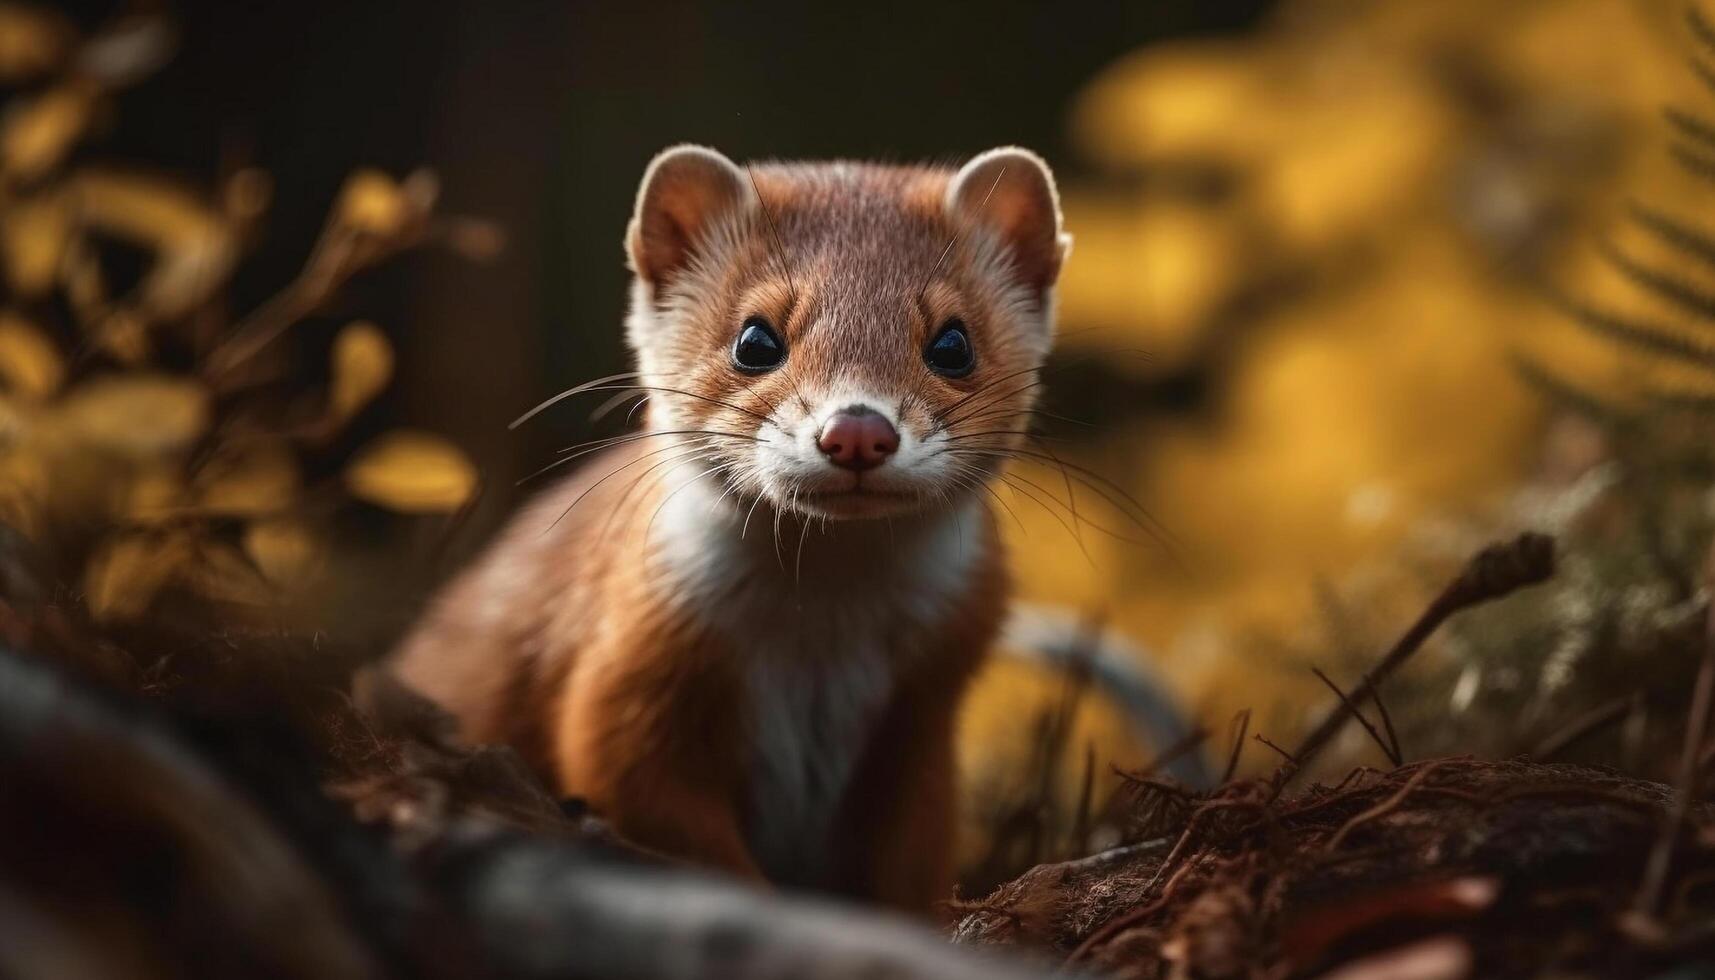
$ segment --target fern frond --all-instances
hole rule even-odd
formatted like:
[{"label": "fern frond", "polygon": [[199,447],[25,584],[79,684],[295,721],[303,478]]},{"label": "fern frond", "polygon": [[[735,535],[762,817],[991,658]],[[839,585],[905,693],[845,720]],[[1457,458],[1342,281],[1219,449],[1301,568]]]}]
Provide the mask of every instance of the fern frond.
[{"label": "fern frond", "polygon": [[1668,106],[1663,111],[1664,117],[1681,136],[1706,150],[1715,151],[1715,122],[1678,107]]},{"label": "fern frond", "polygon": [[1603,247],[1604,255],[1613,266],[1644,289],[1703,319],[1715,319],[1715,292],[1676,276],[1651,267],[1636,260],[1611,243]]},{"label": "fern frond", "polygon": [[1694,41],[1701,45],[1707,55],[1715,56],[1715,26],[1706,18],[1698,4],[1692,2],[1686,6],[1686,23],[1690,34]]},{"label": "fern frond", "polygon": [[1715,395],[1695,393],[1660,391],[1652,391],[1645,396],[1650,405],[1659,410],[1703,416],[1715,415]]},{"label": "fern frond", "polygon": [[1631,207],[1634,220],[1660,240],[1712,267],[1715,267],[1715,236],[1704,230],[1682,222],[1672,216],[1639,203],[1634,202]]},{"label": "fern frond", "polygon": [[1581,328],[1616,341],[1633,350],[1663,357],[1673,361],[1715,372],[1715,346],[1687,336],[1671,327],[1634,318],[1628,315],[1598,309],[1568,297],[1556,297],[1556,304]]},{"label": "fern frond", "polygon": [[1715,93],[1715,65],[1712,65],[1702,57],[1690,56],[1687,61],[1696,77],[1711,93]]},{"label": "fern frond", "polygon": [[1535,360],[1522,354],[1514,354],[1512,358],[1513,367],[1525,384],[1534,389],[1551,404],[1609,428],[1623,428],[1632,421],[1632,412],[1585,390],[1557,376]]},{"label": "fern frond", "polygon": [[1681,168],[1693,176],[1715,184],[1715,156],[1702,153],[1682,142],[1674,142],[1669,149],[1670,155]]}]

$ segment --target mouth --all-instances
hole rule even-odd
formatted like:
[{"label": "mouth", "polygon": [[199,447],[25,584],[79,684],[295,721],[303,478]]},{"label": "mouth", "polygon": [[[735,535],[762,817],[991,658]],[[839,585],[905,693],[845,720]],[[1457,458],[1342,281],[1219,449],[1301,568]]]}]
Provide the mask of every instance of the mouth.
[{"label": "mouth", "polygon": [[858,517],[881,516],[898,513],[915,505],[918,495],[902,491],[881,489],[865,486],[860,483],[853,486],[833,489],[808,490],[801,493],[796,502],[800,508],[820,516],[837,517]]}]

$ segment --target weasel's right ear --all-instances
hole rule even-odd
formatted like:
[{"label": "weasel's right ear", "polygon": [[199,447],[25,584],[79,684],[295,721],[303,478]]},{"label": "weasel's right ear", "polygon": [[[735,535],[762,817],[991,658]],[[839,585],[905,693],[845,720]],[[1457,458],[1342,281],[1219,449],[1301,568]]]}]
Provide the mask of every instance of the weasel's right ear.
[{"label": "weasel's right ear", "polygon": [[715,220],[749,203],[753,193],[742,172],[729,158],[709,148],[682,144],[663,151],[654,158],[645,172],[626,239],[632,270],[653,286],[658,286],[688,265],[694,248]]}]

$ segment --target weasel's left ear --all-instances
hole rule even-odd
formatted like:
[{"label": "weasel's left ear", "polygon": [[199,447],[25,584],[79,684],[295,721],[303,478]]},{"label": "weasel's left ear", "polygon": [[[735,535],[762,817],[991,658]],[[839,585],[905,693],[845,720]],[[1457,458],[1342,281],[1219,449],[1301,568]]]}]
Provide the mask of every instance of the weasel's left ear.
[{"label": "weasel's left ear", "polygon": [[688,265],[698,245],[705,244],[709,229],[720,219],[747,205],[754,195],[742,171],[725,155],[706,147],[684,144],[667,149],[654,157],[643,177],[626,243],[633,270],[652,286],[659,286]]},{"label": "weasel's left ear", "polygon": [[1053,287],[1070,246],[1070,237],[1063,232],[1059,200],[1054,179],[1047,163],[1034,153],[1019,147],[1001,147],[982,153],[961,168],[948,185],[946,204],[949,214],[986,226],[1008,247],[1022,281],[1040,293]]}]

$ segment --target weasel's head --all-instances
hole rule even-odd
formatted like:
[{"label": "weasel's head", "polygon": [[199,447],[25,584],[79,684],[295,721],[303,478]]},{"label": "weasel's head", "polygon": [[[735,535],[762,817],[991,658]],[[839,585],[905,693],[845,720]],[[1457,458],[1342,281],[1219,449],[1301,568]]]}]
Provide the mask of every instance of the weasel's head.
[{"label": "weasel's head", "polygon": [[737,165],[713,150],[685,145],[659,154],[645,174],[626,242],[635,279],[628,333],[648,393],[651,428],[677,432],[705,458],[702,470],[743,499],[761,498],[783,511],[828,518],[876,517],[942,507],[981,490],[1005,459],[1019,451],[1039,389],[1038,373],[1053,341],[1054,286],[1067,249],[1053,177],[1041,158],[1017,147],[987,151],[958,170],[845,163]]}]

